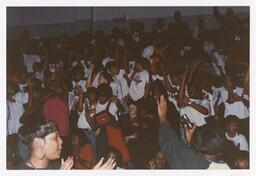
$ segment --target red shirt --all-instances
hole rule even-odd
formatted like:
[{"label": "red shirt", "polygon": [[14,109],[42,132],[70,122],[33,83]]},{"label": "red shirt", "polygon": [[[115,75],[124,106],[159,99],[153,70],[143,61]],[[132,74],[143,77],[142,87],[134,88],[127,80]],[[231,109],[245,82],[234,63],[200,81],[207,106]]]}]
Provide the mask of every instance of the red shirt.
[{"label": "red shirt", "polygon": [[68,107],[66,103],[60,98],[56,96],[57,97],[51,97],[46,100],[43,107],[43,115],[48,119],[54,121],[57,125],[60,136],[65,136],[69,134],[69,126],[68,111]]}]

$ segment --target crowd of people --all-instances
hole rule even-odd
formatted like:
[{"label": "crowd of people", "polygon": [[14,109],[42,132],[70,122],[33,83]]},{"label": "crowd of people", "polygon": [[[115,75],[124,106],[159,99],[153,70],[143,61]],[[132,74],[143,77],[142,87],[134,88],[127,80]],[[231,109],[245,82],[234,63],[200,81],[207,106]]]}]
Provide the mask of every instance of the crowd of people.
[{"label": "crowd of people", "polygon": [[[31,37],[28,31],[24,31],[21,40],[13,45],[8,45],[7,54],[8,58],[7,85],[7,169],[235,169],[249,169],[249,19],[240,19],[230,7],[222,15],[215,6],[212,14],[220,25],[214,29],[208,29],[205,25],[203,17],[199,17],[193,30],[182,18],[181,11],[175,11],[173,20],[167,25],[162,18],[157,19],[150,32],[145,32],[143,22],[131,20],[130,31],[126,32],[118,27],[114,27],[111,34],[107,35],[102,31],[97,31],[94,35],[88,32],[82,32],[73,36],[62,34],[56,38],[39,39]],[[14,55],[15,46],[18,54]]]}]

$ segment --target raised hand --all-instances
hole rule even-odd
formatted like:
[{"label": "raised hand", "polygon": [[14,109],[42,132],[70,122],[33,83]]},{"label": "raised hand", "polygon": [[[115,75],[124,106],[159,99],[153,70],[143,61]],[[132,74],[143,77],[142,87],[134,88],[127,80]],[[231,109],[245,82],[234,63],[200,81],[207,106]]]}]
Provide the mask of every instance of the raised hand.
[{"label": "raised hand", "polygon": [[72,167],[74,163],[73,157],[68,157],[65,162],[63,158],[61,160],[61,165],[60,170],[71,170]]},{"label": "raised hand", "polygon": [[167,103],[163,95],[161,95],[160,100],[157,100],[158,110],[158,112],[160,123],[162,123],[166,122],[167,114]]},{"label": "raised hand", "polygon": [[101,158],[99,162],[95,165],[93,169],[100,170],[110,170],[114,169],[114,168],[116,165],[116,163],[114,159],[113,158],[109,158],[103,165],[103,162],[104,158]]},{"label": "raised hand", "polygon": [[90,64],[89,69],[91,71],[93,71],[95,67],[95,64]]},{"label": "raised hand", "polygon": [[195,131],[196,127],[194,124],[192,129],[188,128],[185,124],[184,129],[185,127],[185,135],[187,143],[190,144],[192,137]]}]

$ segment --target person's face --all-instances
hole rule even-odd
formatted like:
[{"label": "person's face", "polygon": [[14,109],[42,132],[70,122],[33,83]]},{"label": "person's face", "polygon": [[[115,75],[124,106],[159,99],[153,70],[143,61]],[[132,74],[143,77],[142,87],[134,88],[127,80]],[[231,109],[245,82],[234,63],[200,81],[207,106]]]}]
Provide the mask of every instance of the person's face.
[{"label": "person's face", "polygon": [[135,71],[139,71],[139,72],[143,70],[142,65],[141,67],[141,63],[136,62],[135,67]]},{"label": "person's face", "polygon": [[131,117],[136,117],[137,115],[137,106],[132,104],[129,106],[128,113],[130,118]]},{"label": "person's face", "polygon": [[228,133],[233,134],[233,135],[236,134],[236,133],[238,129],[237,123],[235,122],[230,122],[227,127],[227,129]]},{"label": "person's face", "polygon": [[105,104],[108,100],[109,98],[105,96],[100,96],[99,99],[99,103],[101,104]]},{"label": "person's face", "polygon": [[159,154],[158,152],[154,160],[155,163],[157,168],[159,169],[167,167],[166,166],[166,161],[162,153],[163,152],[159,152]]},{"label": "person's face", "polygon": [[72,146],[76,146],[75,147],[79,146],[79,142],[80,144],[78,136],[74,135],[72,135]]},{"label": "person's face", "polygon": [[53,160],[61,158],[60,157],[62,146],[62,139],[60,137],[58,132],[56,131],[57,132],[53,132],[49,134],[44,138],[45,140],[44,149],[45,153],[45,157],[49,160]]},{"label": "person's face", "polygon": [[115,67],[111,68],[111,73],[113,73],[115,75],[119,74],[120,69],[118,67]]},{"label": "person's face", "polygon": [[174,13],[175,16],[174,15],[175,20],[176,22],[177,20],[177,22],[181,20],[181,13],[179,12],[175,12],[175,15]]},{"label": "person's face", "polygon": [[82,79],[82,77],[81,73],[76,73],[74,77],[75,81],[78,81]]}]

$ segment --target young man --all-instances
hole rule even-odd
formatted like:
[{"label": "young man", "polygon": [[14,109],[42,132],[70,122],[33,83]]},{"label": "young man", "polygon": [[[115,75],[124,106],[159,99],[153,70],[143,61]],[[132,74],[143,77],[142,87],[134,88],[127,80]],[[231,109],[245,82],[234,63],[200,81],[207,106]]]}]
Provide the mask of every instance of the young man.
[{"label": "young man", "polygon": [[238,121],[239,119],[235,116],[231,116],[231,115],[227,117],[226,132],[225,134],[227,139],[231,141],[235,144],[235,146],[239,148],[239,150],[243,151],[247,151],[249,150],[248,143],[245,136],[243,134],[239,133],[238,128]]},{"label": "young man", "polygon": [[135,67],[135,71],[132,76],[130,85],[129,94],[131,98],[133,101],[137,101],[142,98],[146,96],[147,91],[146,89],[148,85],[149,81],[149,72],[146,70],[145,65],[144,59],[138,59],[136,62]]}]

